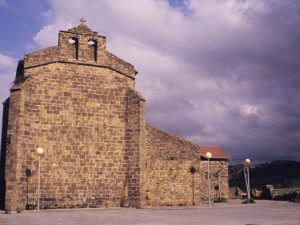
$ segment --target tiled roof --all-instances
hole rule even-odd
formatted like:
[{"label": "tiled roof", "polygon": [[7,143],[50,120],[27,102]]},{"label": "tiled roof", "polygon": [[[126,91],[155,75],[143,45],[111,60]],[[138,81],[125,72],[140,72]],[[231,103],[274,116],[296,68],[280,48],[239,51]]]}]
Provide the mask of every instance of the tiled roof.
[{"label": "tiled roof", "polygon": [[207,152],[210,152],[212,155],[212,159],[216,158],[220,158],[225,159],[231,158],[231,156],[226,152],[219,147],[217,146],[200,146],[200,155],[204,157]]}]

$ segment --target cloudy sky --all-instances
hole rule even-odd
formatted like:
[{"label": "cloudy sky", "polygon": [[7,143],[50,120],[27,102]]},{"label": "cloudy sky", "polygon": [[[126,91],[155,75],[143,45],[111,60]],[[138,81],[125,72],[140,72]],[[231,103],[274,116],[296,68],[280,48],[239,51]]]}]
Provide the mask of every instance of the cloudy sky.
[{"label": "cloudy sky", "polygon": [[87,26],[107,37],[107,50],[134,65],[138,72],[136,88],[146,99],[146,119],[148,123],[201,145],[218,145],[229,153],[233,159],[256,159],[290,157],[299,160],[300,150],[300,0],[294,0],[129,0],[0,0],[0,97],[3,102],[9,95],[9,89],[14,78],[17,62],[27,53],[46,47],[57,45],[58,31],[78,26],[80,18],[85,17]]}]

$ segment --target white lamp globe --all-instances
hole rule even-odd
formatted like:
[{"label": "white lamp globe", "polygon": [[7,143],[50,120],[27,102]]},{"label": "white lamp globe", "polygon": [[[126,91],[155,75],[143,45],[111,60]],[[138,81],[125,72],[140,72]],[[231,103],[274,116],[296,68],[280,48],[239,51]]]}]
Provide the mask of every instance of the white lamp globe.
[{"label": "white lamp globe", "polygon": [[246,159],[245,162],[246,164],[250,164],[250,159]]},{"label": "white lamp globe", "polygon": [[42,155],[44,151],[43,148],[39,147],[36,149],[36,151],[38,155]]},{"label": "white lamp globe", "polygon": [[207,159],[210,159],[212,156],[213,155],[209,152],[205,152],[207,153],[205,155]]}]

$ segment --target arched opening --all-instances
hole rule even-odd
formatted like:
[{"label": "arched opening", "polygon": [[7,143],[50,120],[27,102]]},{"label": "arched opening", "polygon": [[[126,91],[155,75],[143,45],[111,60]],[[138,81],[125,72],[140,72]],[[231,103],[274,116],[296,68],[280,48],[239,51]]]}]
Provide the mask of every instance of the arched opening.
[{"label": "arched opening", "polygon": [[71,39],[70,37],[68,41],[70,45],[71,44],[72,47],[70,49],[70,55],[76,58],[77,61],[78,59],[78,38],[75,37],[71,37]]},{"label": "arched opening", "polygon": [[89,58],[96,62],[97,60],[97,41],[92,39],[91,38],[88,42],[89,52]]}]

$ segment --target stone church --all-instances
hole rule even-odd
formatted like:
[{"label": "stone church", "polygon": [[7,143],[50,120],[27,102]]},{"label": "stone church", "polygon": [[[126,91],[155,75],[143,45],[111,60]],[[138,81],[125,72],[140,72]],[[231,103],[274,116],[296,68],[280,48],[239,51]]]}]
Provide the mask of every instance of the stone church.
[{"label": "stone church", "polygon": [[201,146],[159,129],[145,122],[145,100],[135,89],[135,80],[137,73],[133,65],[119,58],[106,50],[106,38],[88,28],[82,18],[80,26],[64,31],[60,31],[58,37],[58,45],[27,54],[18,64],[14,83],[10,90],[10,97],[3,102],[3,119],[1,145],[0,184],[0,210],[14,210],[37,209],[38,187],[39,156],[35,150],[40,147],[45,150],[40,159],[40,209],[59,208],[134,207],[157,206],[199,205],[202,199],[207,199],[208,184],[207,175],[208,161],[205,157],[205,152],[210,151],[214,157],[210,160],[211,180],[211,200],[220,197],[228,197],[228,169],[227,162],[230,156],[217,146]]}]

